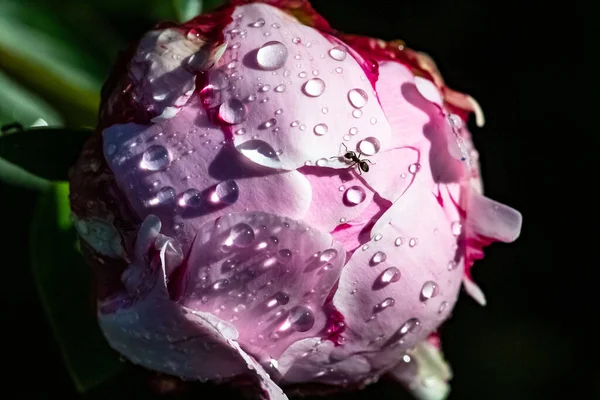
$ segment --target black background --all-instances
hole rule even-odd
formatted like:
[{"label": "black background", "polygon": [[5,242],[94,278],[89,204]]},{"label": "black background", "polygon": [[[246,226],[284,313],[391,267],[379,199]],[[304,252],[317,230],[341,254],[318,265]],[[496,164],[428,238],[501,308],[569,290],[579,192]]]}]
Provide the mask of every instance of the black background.
[{"label": "black background", "polygon": [[[572,398],[600,398],[600,370],[595,361],[595,322],[600,306],[593,298],[599,282],[585,276],[600,264],[592,255],[595,247],[584,244],[598,229],[586,200],[593,204],[593,181],[583,184],[594,169],[584,165],[598,149],[593,113],[588,129],[575,126],[585,120],[583,109],[586,99],[573,88],[586,87],[596,72],[584,70],[581,64],[585,59],[583,20],[576,18],[577,5],[561,3],[561,7],[522,1],[424,0],[386,1],[314,0],[312,5],[338,30],[387,39],[404,39],[409,47],[427,52],[435,59],[448,85],[479,100],[488,121],[483,129],[471,127],[480,156],[486,195],[521,211],[524,217],[522,235],[513,245],[494,244],[486,250],[486,258],[475,265],[474,276],[488,297],[488,306],[481,307],[463,293],[453,315],[441,331],[444,350],[454,372],[450,399],[481,400]],[[2,253],[9,255],[0,264],[5,271],[3,289],[5,317],[1,326],[9,338],[4,339],[4,388],[13,388],[21,395],[35,394],[37,398],[77,398],[39,304],[22,244],[27,238],[28,215],[4,216]],[[91,399],[149,397],[148,376],[136,369],[130,379],[118,378],[85,396]],[[335,396],[339,399],[410,399],[397,384],[383,381],[360,392]],[[152,26],[153,21],[114,19],[115,28],[132,41]],[[198,385],[189,390],[192,398],[236,398],[236,392],[210,385]],[[3,209],[32,207],[22,195],[2,199]],[[588,217],[575,217],[578,210]]]}]

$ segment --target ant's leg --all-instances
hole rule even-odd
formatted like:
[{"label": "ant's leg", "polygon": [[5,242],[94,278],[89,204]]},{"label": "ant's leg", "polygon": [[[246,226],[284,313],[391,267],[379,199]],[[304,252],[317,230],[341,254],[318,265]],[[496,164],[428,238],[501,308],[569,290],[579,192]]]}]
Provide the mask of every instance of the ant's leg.
[{"label": "ant's leg", "polygon": [[348,150],[347,146],[343,143],[341,143],[344,147],[346,152],[348,152]]},{"label": "ant's leg", "polygon": [[364,161],[368,162],[373,165],[376,165],[376,163],[374,163],[367,159],[363,159],[362,161]]}]

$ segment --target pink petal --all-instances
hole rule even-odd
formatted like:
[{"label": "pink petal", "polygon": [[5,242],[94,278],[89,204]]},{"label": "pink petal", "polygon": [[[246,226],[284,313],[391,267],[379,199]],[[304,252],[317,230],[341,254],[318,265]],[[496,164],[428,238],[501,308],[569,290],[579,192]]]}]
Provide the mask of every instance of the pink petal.
[{"label": "pink petal", "polygon": [[[348,342],[352,342],[358,351],[384,351],[393,360],[392,353],[397,357],[423,339],[446,319],[449,311],[456,300],[463,273],[461,267],[454,262],[462,263],[460,250],[456,248],[457,236],[452,224],[460,219],[457,208],[450,198],[448,191],[444,186],[436,195],[431,190],[433,183],[425,168],[416,175],[413,184],[383,215],[371,230],[372,240],[355,252],[343,270],[333,304],[344,315],[347,328]],[[374,364],[385,367],[375,354],[370,358]]]},{"label": "pink petal", "polygon": [[[370,84],[358,62],[335,41],[331,41],[313,28],[301,24],[287,14],[269,5],[254,3],[237,7],[232,15],[242,15],[227,26],[225,36],[229,43],[228,49],[209,75],[206,102],[218,112],[233,99],[241,99],[245,104],[239,114],[245,114],[243,121],[224,127],[231,132],[246,130],[242,135],[233,135],[236,147],[254,162],[274,168],[291,170],[309,164],[345,166],[330,160],[330,157],[343,155],[342,142],[351,150],[356,150],[359,140],[375,136],[383,149],[388,148],[390,128]],[[367,99],[364,105],[360,94],[356,92],[349,93],[351,89],[360,89]],[[219,83],[211,86],[215,80]]]},{"label": "pink petal", "polygon": [[235,350],[228,345],[226,341],[237,337],[237,332],[231,325],[208,314],[186,309],[170,300],[166,286],[164,250],[166,246],[161,250],[160,258],[149,264],[144,255],[158,236],[160,222],[155,216],[149,216],[141,227],[138,236],[138,251],[133,262],[125,272],[124,277],[128,292],[113,297],[99,304],[99,324],[112,347],[136,364],[155,370],[191,379],[212,379],[236,376],[247,369]]},{"label": "pink petal", "polygon": [[467,221],[469,232],[474,236],[484,237],[494,239],[498,241],[509,243],[517,239],[520,234],[522,220],[522,216],[517,210],[490,199],[476,192],[472,191],[469,198],[468,207],[468,216]]},{"label": "pink petal", "polygon": [[140,219],[151,213],[156,215],[163,221],[168,221],[163,228],[166,234],[177,238],[186,252],[197,230],[205,221],[230,212],[249,210],[260,210],[299,219],[304,216],[310,205],[311,195],[309,182],[297,171],[277,173],[253,163],[241,156],[227,143],[221,130],[210,122],[198,98],[193,98],[176,117],[150,126],[131,124],[115,125],[104,130],[104,150],[108,164],[114,173],[116,181]]},{"label": "pink petal", "polygon": [[367,359],[360,355],[351,355],[341,347],[337,347],[330,341],[324,341],[317,338],[311,338],[298,341],[291,345],[281,356],[278,360],[278,370],[284,383],[295,383],[316,382],[334,385],[345,385],[365,379],[371,371],[371,366]]},{"label": "pink petal", "polygon": [[305,223],[323,231],[330,232],[339,224],[349,223],[359,217],[370,204],[373,198],[373,193],[353,172],[345,170],[328,169],[316,167],[304,167],[299,170],[310,182],[312,189],[312,200],[311,205],[304,219]]},{"label": "pink petal", "polygon": [[448,382],[452,374],[450,369],[439,349],[434,346],[427,341],[423,341],[405,355],[402,359],[389,373],[392,377],[402,383],[406,388],[417,400],[442,400],[446,398],[450,390]]},{"label": "pink petal", "polygon": [[305,224],[284,217],[258,212],[248,212],[226,215],[204,225],[198,232],[189,257],[186,277],[187,287],[181,300],[187,307],[216,314],[219,318],[232,322],[240,333],[240,343],[263,362],[272,357],[276,358],[295,341],[305,338],[317,336],[325,326],[327,316],[322,306],[338,278],[345,259],[345,252],[341,245],[333,240],[329,234],[316,230]]}]

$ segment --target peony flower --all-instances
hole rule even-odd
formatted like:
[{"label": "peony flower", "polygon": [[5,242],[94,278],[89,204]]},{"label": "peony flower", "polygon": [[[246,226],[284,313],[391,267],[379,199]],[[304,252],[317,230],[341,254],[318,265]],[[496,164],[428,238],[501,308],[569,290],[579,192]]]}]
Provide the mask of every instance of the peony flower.
[{"label": "peony flower", "polygon": [[161,23],[124,54],[104,88],[98,129],[85,147],[71,176],[71,207],[84,252],[95,273],[99,324],[111,346],[132,362],[144,367],[192,380],[234,380],[249,376],[260,385],[264,399],[287,399],[280,387],[293,386],[298,388],[361,387],[388,373],[421,399],[442,399],[448,392],[449,369],[442,357],[436,330],[450,314],[461,286],[481,304],[486,299],[469,274],[475,260],[483,257],[482,248],[494,241],[512,242],[520,234],[521,214],[482,195],[477,156],[465,123],[473,111],[480,126],[484,116],[472,97],[448,89],[429,56],[406,48],[403,44],[338,33],[303,0],[237,1],[180,25]]}]

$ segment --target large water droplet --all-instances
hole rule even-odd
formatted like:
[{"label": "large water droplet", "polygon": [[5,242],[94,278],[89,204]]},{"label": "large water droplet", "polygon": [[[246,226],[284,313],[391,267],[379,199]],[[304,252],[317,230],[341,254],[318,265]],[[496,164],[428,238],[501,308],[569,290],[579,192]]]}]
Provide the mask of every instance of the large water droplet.
[{"label": "large water droplet", "polygon": [[228,181],[223,181],[218,184],[217,185],[213,196],[211,196],[211,200],[216,203],[220,203],[229,205],[235,203],[239,196],[239,192],[237,183],[233,180],[226,180]]},{"label": "large water droplet", "polygon": [[458,236],[461,234],[462,228],[462,224],[458,221],[454,221],[453,223],[452,221],[451,228],[452,233],[454,236]]},{"label": "large water droplet", "polygon": [[428,281],[426,282],[425,282],[421,290],[420,295],[421,301],[425,301],[436,296],[439,292],[439,289],[438,284],[432,281]]},{"label": "large water droplet", "polygon": [[168,203],[174,200],[176,194],[175,190],[171,187],[167,186],[160,189],[156,194],[154,198],[150,199],[147,203],[151,206],[159,205]]},{"label": "large water droplet", "polygon": [[364,139],[358,144],[358,150],[363,154],[369,156],[373,155],[379,152],[381,146],[379,141],[377,138],[373,137],[368,137]]},{"label": "large water droplet", "polygon": [[224,122],[228,124],[237,124],[242,122],[245,120],[247,113],[247,108],[245,104],[240,100],[235,98],[231,98],[220,105],[219,110],[219,118]]},{"label": "large water droplet", "polygon": [[183,192],[179,200],[179,205],[183,207],[198,207],[203,204],[203,200],[200,191],[192,188],[187,190]]},{"label": "large water droplet", "polygon": [[380,251],[377,251],[372,257],[370,261],[371,266],[374,266],[379,264],[382,262],[386,261],[387,257],[387,256],[384,252]]},{"label": "large water droplet", "polygon": [[319,78],[312,78],[304,84],[302,89],[305,94],[311,97],[317,97],[323,94],[326,86],[324,81]]},{"label": "large water droplet", "polygon": [[327,249],[322,252],[319,258],[321,262],[328,262],[335,258],[338,254],[337,250],[330,248],[331,249]]},{"label": "large water droplet", "polygon": [[395,301],[393,298],[389,297],[385,299],[380,303],[376,304],[373,309],[373,313],[378,313],[386,309],[395,305]]},{"label": "large water droplet", "polygon": [[265,21],[263,18],[259,18],[259,19],[252,23],[248,24],[249,27],[258,28],[259,28],[265,25]]},{"label": "large water droplet", "polygon": [[401,273],[399,269],[395,267],[388,267],[377,279],[378,287],[381,288],[398,281],[401,277]]},{"label": "large water droplet", "polygon": [[347,52],[346,48],[343,46],[337,46],[329,50],[329,53],[330,57],[337,61],[342,61],[346,58]]},{"label": "large water droplet", "polygon": [[258,49],[256,57],[258,65],[262,68],[266,70],[273,70],[281,68],[285,63],[287,59],[288,55],[288,51],[286,46],[282,43],[278,41],[269,41],[264,44]]},{"label": "large water droplet", "polygon": [[364,90],[357,88],[356,88],[349,91],[347,96],[349,101],[352,106],[356,108],[360,108],[364,107],[367,103],[368,99],[368,95],[367,94]]},{"label": "large water droplet", "polygon": [[143,153],[142,158],[140,165],[141,168],[152,171],[157,171],[165,169],[170,163],[170,155],[168,150],[164,146],[158,145],[152,145]]},{"label": "large water droplet", "polygon": [[322,123],[318,124],[314,127],[314,133],[319,136],[321,136],[327,133],[328,131],[328,127],[326,124]]},{"label": "large water droplet", "polygon": [[302,306],[294,306],[290,311],[288,318],[291,328],[299,332],[305,332],[311,329],[314,325],[315,320],[312,311],[308,307]]},{"label": "large water droplet", "polygon": [[351,186],[344,194],[344,199],[346,204],[354,206],[363,203],[366,198],[366,192],[362,187],[358,186]]},{"label": "large water droplet", "polygon": [[232,228],[230,232],[230,238],[233,244],[239,247],[247,247],[251,245],[255,238],[254,231],[251,226],[244,223],[239,223]]}]

